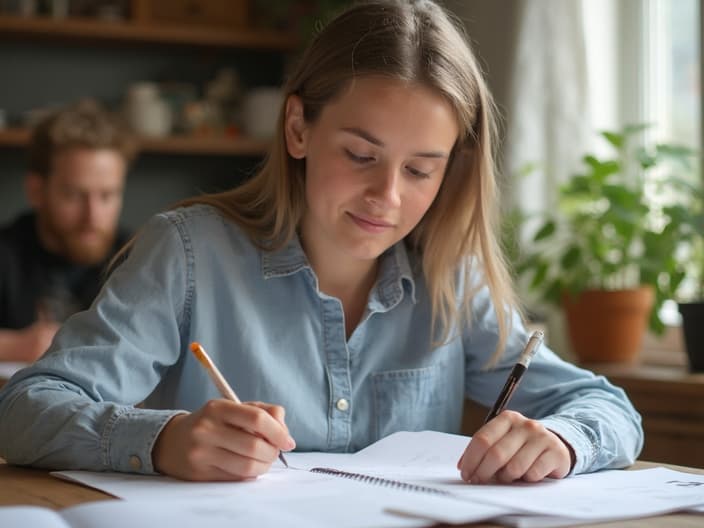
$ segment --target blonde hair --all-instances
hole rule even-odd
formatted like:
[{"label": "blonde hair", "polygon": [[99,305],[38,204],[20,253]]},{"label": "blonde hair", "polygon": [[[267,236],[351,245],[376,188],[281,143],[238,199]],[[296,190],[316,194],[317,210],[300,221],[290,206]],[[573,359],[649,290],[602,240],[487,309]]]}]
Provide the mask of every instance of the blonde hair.
[{"label": "blonde hair", "polygon": [[[440,327],[440,342],[453,338],[453,330],[471,321],[471,299],[480,288],[487,286],[496,311],[499,333],[497,350],[490,363],[495,362],[505,345],[510,327],[511,311],[518,308],[497,237],[497,191],[493,147],[496,135],[493,103],[475,58],[457,23],[437,4],[428,0],[372,0],[358,3],[339,14],[314,38],[284,87],[284,96],[296,95],[303,101],[305,121],[314,123],[323,108],[355,78],[366,76],[382,76],[425,86],[442,95],[454,109],[460,126],[460,132],[438,195],[424,217],[407,237],[407,247],[420,256],[431,300],[433,331]],[[278,118],[277,133],[270,152],[261,169],[252,179],[229,191],[189,199],[176,205],[209,204],[241,227],[260,248],[270,250],[281,248],[295,235],[305,207],[305,160],[294,159],[287,152],[284,134],[284,108]],[[482,281],[476,281],[475,268],[482,270]]]}]

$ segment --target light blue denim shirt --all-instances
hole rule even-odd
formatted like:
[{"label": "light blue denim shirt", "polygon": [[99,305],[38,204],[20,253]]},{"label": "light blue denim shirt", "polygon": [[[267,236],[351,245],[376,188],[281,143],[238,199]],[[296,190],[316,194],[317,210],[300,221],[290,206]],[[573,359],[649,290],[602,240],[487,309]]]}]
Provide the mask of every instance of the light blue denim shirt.
[{"label": "light blue denim shirt", "polygon": [[[275,253],[258,250],[241,230],[209,206],[194,206],[157,215],[147,223],[126,261],[112,275],[91,308],[70,318],[59,331],[48,353],[34,365],[16,374],[0,393],[0,455],[12,463],[45,467],[153,473],[151,450],[164,424],[178,412],[195,410],[220,394],[189,349],[191,341],[200,341],[243,401],[255,400],[280,404],[286,408],[286,422],[300,449],[351,453],[397,430],[430,430],[459,432],[465,396],[490,408],[529,336],[516,316],[505,353],[495,369],[484,369],[497,344],[497,323],[487,291],[482,289],[473,301],[473,319],[461,336],[433,350],[428,294],[424,280],[402,242],[382,254],[377,282],[371,291],[364,317],[347,340],[341,301],[323,293],[297,239]],[[602,378],[563,361],[543,345],[535,358],[509,406],[560,434],[576,451],[575,473],[629,465],[640,452],[643,439],[640,418],[623,393]]]}]

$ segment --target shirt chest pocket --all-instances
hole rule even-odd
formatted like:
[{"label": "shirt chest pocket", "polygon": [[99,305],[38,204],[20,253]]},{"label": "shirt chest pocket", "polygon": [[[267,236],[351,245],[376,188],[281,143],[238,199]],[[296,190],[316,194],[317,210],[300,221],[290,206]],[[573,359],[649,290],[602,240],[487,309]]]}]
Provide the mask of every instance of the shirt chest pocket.
[{"label": "shirt chest pocket", "polygon": [[394,432],[401,431],[446,430],[448,419],[445,412],[447,400],[447,384],[443,382],[444,367],[440,363],[429,367],[379,372],[372,375],[374,390],[374,403],[376,419],[376,439],[382,438]]}]

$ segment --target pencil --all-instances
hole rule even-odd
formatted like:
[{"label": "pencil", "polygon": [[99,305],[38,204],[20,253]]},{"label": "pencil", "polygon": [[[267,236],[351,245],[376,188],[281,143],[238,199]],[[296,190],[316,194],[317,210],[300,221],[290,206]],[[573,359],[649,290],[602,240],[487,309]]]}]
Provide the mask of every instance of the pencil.
[{"label": "pencil", "polygon": [[[201,345],[197,342],[193,342],[190,346],[191,350],[200,363],[203,365],[223,397],[236,403],[241,404],[240,400],[234,391]],[[279,451],[278,457],[287,469],[289,466],[281,451]]]},{"label": "pencil", "polygon": [[492,408],[485,419],[485,424],[495,417],[503,411],[513,395],[523,375],[527,369],[533,356],[537,351],[544,337],[543,331],[535,331],[531,336],[517,362],[512,369],[503,388],[500,393]]}]

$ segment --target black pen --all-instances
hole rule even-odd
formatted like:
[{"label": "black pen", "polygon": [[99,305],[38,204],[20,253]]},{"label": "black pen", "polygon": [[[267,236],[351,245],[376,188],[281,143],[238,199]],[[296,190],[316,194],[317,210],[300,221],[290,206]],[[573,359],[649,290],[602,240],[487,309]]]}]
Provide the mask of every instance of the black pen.
[{"label": "black pen", "polygon": [[488,422],[503,411],[514,393],[523,375],[527,369],[533,356],[535,355],[544,337],[543,331],[534,331],[519,358],[518,362],[514,366],[510,373],[506,382],[491,410],[485,419],[484,423]]}]

